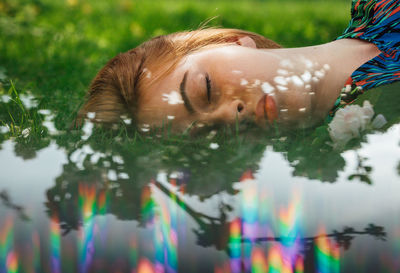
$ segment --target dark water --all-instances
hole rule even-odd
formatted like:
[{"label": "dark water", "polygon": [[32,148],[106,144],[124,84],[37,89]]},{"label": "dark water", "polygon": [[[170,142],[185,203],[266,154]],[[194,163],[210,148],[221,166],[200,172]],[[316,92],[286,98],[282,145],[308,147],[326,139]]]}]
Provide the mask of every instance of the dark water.
[{"label": "dark water", "polygon": [[[284,272],[400,272],[400,129],[398,105],[386,114],[384,104],[375,108],[376,113],[384,112],[390,123],[381,131],[370,131],[348,148],[337,151],[325,143],[327,139],[310,136],[299,137],[294,141],[282,136],[259,142],[247,139],[240,143],[197,145],[185,142],[159,145],[146,142],[137,146],[115,145],[124,141],[123,137],[116,137],[113,144],[101,145],[84,134],[78,137],[61,135],[53,128],[46,139],[26,141],[29,137],[3,138],[0,153],[0,272]],[[47,127],[51,127],[51,118],[47,118]]]}]

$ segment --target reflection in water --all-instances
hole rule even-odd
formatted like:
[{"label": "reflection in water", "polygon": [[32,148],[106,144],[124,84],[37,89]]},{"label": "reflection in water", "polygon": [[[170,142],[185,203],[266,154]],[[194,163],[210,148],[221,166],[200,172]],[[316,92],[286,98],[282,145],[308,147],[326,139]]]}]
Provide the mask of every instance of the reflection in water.
[{"label": "reflection in water", "polygon": [[[278,135],[268,138],[254,137],[234,138],[223,141],[215,137],[194,144],[185,138],[164,141],[157,139],[133,143],[120,137],[127,131],[115,132],[105,136],[93,129],[93,135],[80,132],[49,134],[39,138],[33,133],[4,142],[3,148],[10,147],[19,158],[30,159],[51,142],[65,149],[68,160],[53,186],[47,189],[45,206],[49,222],[44,221],[43,225],[50,228],[48,233],[35,225],[37,216],[29,203],[23,203],[6,184],[2,184],[0,213],[0,272],[185,272],[198,259],[199,272],[223,272],[340,272],[350,249],[359,249],[363,242],[373,239],[386,240],[386,229],[369,222],[381,223],[382,218],[369,219],[356,214],[367,209],[361,205],[350,205],[352,220],[336,214],[329,223],[323,217],[336,209],[315,207],[316,216],[310,217],[305,210],[306,203],[328,206],[335,202],[342,202],[341,195],[349,195],[357,201],[357,193],[375,189],[383,182],[375,177],[379,167],[370,163],[374,159],[356,151],[366,139],[353,140],[346,148],[358,156],[353,167],[347,160],[345,152],[334,150],[329,144],[329,136],[324,126],[312,132],[294,135]],[[278,154],[289,167],[278,174],[287,177],[282,191],[294,193],[289,201],[277,200],[284,194],[276,193],[274,186],[281,181],[259,173],[260,160],[266,147],[269,154]],[[387,265],[389,272],[399,272],[400,266],[396,260],[400,235],[398,231],[389,235],[392,258],[387,251],[376,259],[383,265]],[[305,180],[317,188],[323,185],[317,181],[338,182],[325,192],[323,198],[330,198],[330,203],[322,200],[316,191],[311,196],[304,191],[294,190],[290,183],[296,181]],[[0,132],[0,143],[12,136],[11,132]],[[390,126],[398,121],[396,112],[392,117]],[[161,172],[169,179],[157,179]],[[13,217],[4,217],[3,212],[12,213]],[[218,143],[218,149],[214,149],[210,143]],[[41,211],[41,204],[33,204]],[[345,183],[348,181],[356,181],[364,183]],[[206,249],[210,254],[203,258]],[[392,226],[384,226],[391,231]]]},{"label": "reflection in water", "polygon": [[14,210],[18,213],[20,218],[24,220],[30,220],[25,211],[25,208],[12,202],[12,201],[7,191],[6,190],[2,190],[1,192],[0,190],[0,198],[2,201],[3,205]]},{"label": "reflection in water", "polygon": [[60,231],[60,227],[58,218],[55,212],[54,214],[51,218],[50,223],[50,240],[51,248],[50,246],[51,252],[51,266],[52,272],[58,273],[61,272],[61,265],[60,261],[61,255],[61,244]]},{"label": "reflection in water", "polygon": [[153,224],[154,219],[154,215],[155,209],[154,210],[155,204],[154,199],[152,198],[150,186],[144,186],[142,191],[141,202],[141,212],[142,222],[147,226],[151,224]]},{"label": "reflection in water", "polygon": [[[382,228],[371,224],[363,231],[357,231],[351,228],[345,228],[343,232],[335,232],[327,235],[322,228],[315,237],[302,237],[300,230],[301,206],[301,199],[297,191],[287,209],[281,208],[279,212],[279,236],[272,236],[273,227],[264,224],[258,219],[266,219],[265,213],[274,215],[276,211],[269,211],[264,208],[273,207],[270,205],[259,207],[259,196],[266,196],[257,189],[257,184],[246,175],[242,181],[249,184],[241,190],[242,201],[240,203],[242,210],[239,216],[226,223],[226,215],[222,213],[219,222],[221,227],[217,228],[215,221],[210,224],[213,228],[205,228],[206,236],[199,237],[200,243],[202,238],[206,238],[210,244],[209,238],[219,238],[214,243],[216,247],[221,246],[221,238],[224,234],[211,234],[207,231],[226,233],[229,232],[229,239],[225,247],[229,257],[229,266],[216,267],[216,272],[323,272],[340,272],[340,246],[348,249],[355,234],[368,234],[380,239],[384,239],[386,235]],[[189,209],[191,215],[202,228],[208,224],[187,204],[185,208]],[[178,208],[177,196],[170,191],[170,212]],[[267,241],[273,242],[271,247],[263,247],[258,244]],[[167,238],[164,248],[164,254],[168,253],[170,244]],[[171,272],[164,262],[164,267],[155,272]],[[162,187],[162,183],[154,182],[152,184],[154,190]],[[268,230],[270,234],[267,238],[259,235]],[[159,261],[157,257],[154,268],[159,268]],[[171,234],[176,234],[169,229],[167,224],[167,231]],[[155,236],[156,246],[160,237]],[[163,201],[162,206],[168,206]],[[203,233],[194,231],[198,234],[203,235]],[[165,211],[160,207],[161,212]],[[169,214],[168,219],[172,219]],[[229,230],[224,230],[226,226]],[[177,207],[172,208],[173,204]]]},{"label": "reflection in water", "polygon": [[0,272],[8,272],[13,273],[17,272],[18,266],[18,257],[14,247],[14,233],[13,218],[9,215],[5,220],[0,228]]},{"label": "reflection in water", "polygon": [[32,236],[32,247],[29,252],[29,249],[27,255],[28,257],[29,255],[28,261],[33,261],[30,263],[33,270],[31,271],[36,272],[40,272],[41,267],[40,260],[40,237],[38,232],[37,231],[33,231]]},{"label": "reflection in water", "polygon": [[[126,266],[130,272],[179,272],[180,263],[184,264],[185,260],[178,260],[179,247],[187,237],[188,229],[196,236],[198,245],[209,246],[225,251],[227,257],[214,265],[214,272],[322,272],[340,272],[340,248],[349,249],[352,241],[358,236],[365,234],[380,239],[386,239],[386,234],[382,227],[371,224],[361,231],[346,226],[342,232],[334,231],[328,234],[323,226],[315,236],[305,237],[302,220],[302,195],[300,191],[294,191],[292,198],[286,206],[275,207],[272,193],[267,192],[248,170],[247,170],[235,186],[236,191],[230,196],[234,199],[228,204],[220,204],[217,217],[214,212],[209,215],[201,211],[200,207],[193,205],[190,196],[184,194],[174,179],[164,182],[153,180],[142,189],[138,204],[142,213],[137,220],[147,228],[142,231],[138,230],[128,238],[129,255],[122,251],[117,254],[127,258],[128,262]],[[119,198],[113,187],[104,188],[100,182],[90,183],[86,181],[59,188],[60,191],[49,190],[50,239],[50,257],[51,272],[63,272],[63,262],[68,261],[76,255],[65,250],[66,245],[61,234],[61,229],[69,230],[72,225],[64,222],[71,221],[70,217],[60,218],[56,215],[68,215],[63,210],[67,208],[77,210],[71,215],[79,215],[80,220],[77,229],[78,272],[95,272],[98,265],[94,261],[101,256],[101,248],[110,246],[101,243],[112,235],[106,233],[105,213],[113,211],[112,204]],[[13,218],[8,217],[0,229],[1,249],[0,264],[5,272],[31,271],[34,267],[37,273],[43,270],[43,264],[38,266],[40,242],[44,237],[39,237],[36,231],[32,231],[31,254],[26,256],[20,256],[20,248],[14,248]],[[68,189],[69,197],[60,202],[60,196],[65,196],[63,190]],[[188,223],[189,217],[196,222],[195,227]],[[123,204],[127,206],[132,200],[124,199]],[[151,231],[152,236],[140,236],[146,234],[145,230]],[[46,257],[42,257],[42,264]],[[180,250],[186,252],[187,248]]]},{"label": "reflection in water", "polygon": [[154,207],[156,209],[155,213],[154,230],[155,254],[155,266],[157,272],[176,272],[177,268],[177,247],[178,243],[177,224],[177,205],[174,201],[173,203],[166,202],[161,199]]},{"label": "reflection in water", "polygon": [[230,258],[230,264],[232,272],[240,272],[241,270],[241,233],[242,235],[241,228],[241,221],[238,217],[231,222],[230,227],[230,234],[228,247],[228,251]]},{"label": "reflection in water", "polygon": [[138,273],[152,273],[156,272],[153,268],[153,266],[151,262],[147,259],[142,257],[139,263],[138,269]]},{"label": "reflection in water", "polygon": [[324,229],[321,229],[320,233],[321,235],[315,239],[316,243],[316,248],[315,252],[318,272],[323,273],[340,273],[340,252],[339,247],[336,242],[332,242],[326,235]]},{"label": "reflection in water", "polygon": [[[82,225],[79,231],[79,239],[78,244],[79,254],[80,272],[87,272],[89,267],[92,263],[94,251],[94,234],[93,236],[94,228],[94,217],[96,213],[96,197],[97,193],[95,185],[90,185],[82,182],[79,186],[79,206],[81,214]],[[100,214],[104,209],[105,201],[104,192],[99,193],[98,203],[102,209],[99,210]]]}]

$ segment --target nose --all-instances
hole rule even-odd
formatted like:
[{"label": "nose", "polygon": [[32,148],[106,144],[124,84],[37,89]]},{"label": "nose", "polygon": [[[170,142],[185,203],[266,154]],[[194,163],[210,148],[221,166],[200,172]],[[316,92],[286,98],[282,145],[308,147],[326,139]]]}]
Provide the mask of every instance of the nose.
[{"label": "nose", "polygon": [[237,120],[235,119],[241,120],[245,116],[247,111],[245,103],[241,100],[237,99],[223,105],[218,110],[215,114],[215,119],[220,122],[224,123],[228,123],[232,124]]},{"label": "nose", "polygon": [[231,111],[235,112],[235,115],[243,115],[245,106],[244,107],[244,103],[240,100],[236,100],[232,102]]}]

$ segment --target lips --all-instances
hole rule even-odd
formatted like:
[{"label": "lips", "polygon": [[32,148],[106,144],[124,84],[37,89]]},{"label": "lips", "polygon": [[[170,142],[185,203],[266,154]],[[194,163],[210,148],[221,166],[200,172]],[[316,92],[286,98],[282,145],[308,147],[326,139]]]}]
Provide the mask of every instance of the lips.
[{"label": "lips", "polygon": [[278,118],[278,113],[275,101],[272,97],[266,94],[258,101],[256,108],[256,116],[257,120],[267,119],[270,123],[271,123]]}]

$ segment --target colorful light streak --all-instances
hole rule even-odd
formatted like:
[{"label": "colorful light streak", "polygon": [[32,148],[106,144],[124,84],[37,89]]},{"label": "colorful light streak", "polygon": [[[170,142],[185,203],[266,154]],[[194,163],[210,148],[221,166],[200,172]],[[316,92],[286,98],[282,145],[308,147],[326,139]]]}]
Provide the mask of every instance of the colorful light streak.
[{"label": "colorful light streak", "polygon": [[304,273],[304,260],[302,256],[298,256],[296,259],[295,266],[295,273]]},{"label": "colorful light streak", "polygon": [[34,231],[32,235],[33,253],[33,262],[34,272],[40,272],[40,239],[39,235],[37,231]]},{"label": "colorful light streak", "polygon": [[155,273],[156,271],[154,269],[153,265],[149,260],[145,258],[141,258],[139,262],[138,269],[137,273]]},{"label": "colorful light streak", "polygon": [[94,217],[96,213],[96,186],[82,183],[79,186],[79,202],[82,222],[82,226],[79,231],[79,239],[78,244],[80,263],[80,272],[82,273],[87,272],[90,265],[92,261],[94,252],[94,242],[93,238],[94,224]]},{"label": "colorful light streak", "polygon": [[[300,220],[301,216],[301,201],[299,193],[295,193],[287,208],[280,208],[278,216],[278,236],[274,237],[270,228],[267,224],[269,215],[275,215],[271,209],[272,207],[266,198],[269,195],[259,187],[259,183],[255,183],[253,175],[249,172],[245,172],[241,178],[241,182],[246,184],[242,186],[241,199],[241,213],[239,217],[232,221],[230,226],[229,253],[232,272],[240,272],[244,271],[249,272],[294,273],[292,272],[300,273],[304,272],[304,246],[301,240]],[[264,252],[255,244],[259,239],[268,241],[271,240],[277,240],[269,250]],[[258,237],[261,235],[267,233],[269,237]]]},{"label": "colorful light streak", "polygon": [[229,254],[230,258],[230,262],[231,272],[235,273],[236,272],[241,272],[241,267],[242,245],[241,222],[240,218],[235,218],[230,224],[230,231],[228,247]]},{"label": "colorful light streak", "polygon": [[279,228],[280,236],[282,237],[282,241],[281,241],[283,245],[289,247],[294,246],[295,242],[300,238],[300,228],[299,230],[300,225],[299,223],[301,215],[301,205],[300,199],[298,193],[295,193],[293,198],[289,205],[288,209],[281,208],[279,212]]},{"label": "colorful light streak", "polygon": [[[254,241],[258,234],[258,230],[259,224],[258,220],[259,208],[259,188],[258,184],[254,179],[252,172],[248,171],[243,174],[240,180],[240,182],[245,184],[242,190],[241,199],[241,207],[242,229],[243,238],[244,237],[254,243]],[[251,267],[251,257],[253,249],[253,243],[245,243],[242,248],[243,252],[243,257],[242,262],[245,271],[249,271]]]},{"label": "colorful light streak", "polygon": [[276,244],[269,250],[268,257],[268,270],[265,272],[272,273],[293,273],[293,265],[287,255],[281,245],[277,244]]},{"label": "colorful light streak", "polygon": [[9,253],[12,252],[14,236],[13,229],[13,218],[10,216],[5,219],[5,220],[4,224],[0,227],[0,272],[7,272],[7,258]]},{"label": "colorful light streak", "polygon": [[51,259],[51,264],[52,272],[56,273],[61,272],[60,255],[60,246],[61,242],[60,235],[60,230],[59,221],[57,215],[54,214],[51,218],[50,223],[50,239]]},{"label": "colorful light streak", "polygon": [[5,221],[0,230],[0,272],[13,273],[18,272],[18,257],[16,252],[14,248],[14,229],[13,218],[10,216],[8,216]]},{"label": "colorful light streak", "polygon": [[256,183],[250,183],[243,189],[242,196],[242,215],[241,213],[243,224],[243,234],[246,238],[251,239],[252,237],[257,235],[258,217],[258,206],[259,202],[258,193],[258,188]]},{"label": "colorful light streak", "polygon": [[323,228],[321,228],[319,233],[321,234],[315,239],[315,244],[316,246],[315,251],[317,270],[318,273],[336,273],[340,272],[340,253],[339,246],[328,238]]},{"label": "colorful light streak", "polygon": [[141,197],[141,213],[142,221],[147,225],[149,225],[153,223],[154,219],[154,208],[155,204],[151,194],[151,190],[150,186],[147,185],[143,187]]},{"label": "colorful light streak", "polygon": [[263,249],[255,248],[253,250],[251,259],[252,263],[252,267],[251,272],[254,273],[261,273],[266,272],[267,268],[268,268],[268,264],[264,254],[262,250]]},{"label": "colorful light streak", "polygon": [[176,201],[176,197],[174,193],[170,192],[169,196],[171,199],[166,199],[162,197],[155,199],[153,208],[154,212],[154,225],[155,259],[155,267],[157,272],[177,272],[177,262],[178,264],[177,255],[178,238],[177,227],[177,213],[179,205]]},{"label": "colorful light streak", "polygon": [[7,273],[14,273],[18,272],[18,258],[17,254],[13,251],[12,251],[8,253],[7,258],[6,264],[7,268]]}]

